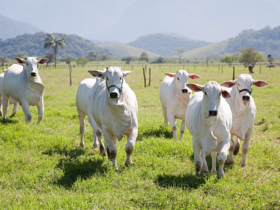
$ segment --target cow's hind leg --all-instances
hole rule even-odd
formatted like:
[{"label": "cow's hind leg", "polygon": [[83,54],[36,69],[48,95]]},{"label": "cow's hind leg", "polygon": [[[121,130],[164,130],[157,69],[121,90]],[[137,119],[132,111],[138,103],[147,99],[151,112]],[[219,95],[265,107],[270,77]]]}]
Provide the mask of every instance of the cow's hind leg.
[{"label": "cow's hind leg", "polygon": [[202,159],[200,153],[201,147],[198,142],[197,139],[196,140],[193,136],[193,145],[194,157],[195,161],[196,175],[198,176],[200,175],[203,164]]},{"label": "cow's hind leg", "polygon": [[19,104],[18,102],[14,102],[14,106],[13,111],[10,117],[13,117],[17,112]]},{"label": "cow's hind leg", "polygon": [[180,141],[182,139],[185,129],[185,120],[182,120],[180,131]]},{"label": "cow's hind leg", "polygon": [[233,153],[235,156],[238,154],[240,147],[240,141],[238,137],[236,137],[235,146]]},{"label": "cow's hind leg", "polygon": [[229,151],[230,145],[230,141],[231,137],[229,133],[228,138],[229,139],[225,139],[222,141],[221,150],[219,153],[217,160],[219,164],[219,168],[218,170],[217,177],[220,178],[224,177],[224,164],[226,160],[228,151]]},{"label": "cow's hind leg", "polygon": [[86,114],[82,111],[78,109],[76,110],[78,110],[78,114],[80,125],[80,132],[81,136],[80,147],[84,148],[85,147],[84,140],[85,123],[85,118]]},{"label": "cow's hind leg", "polygon": [[216,173],[216,160],[217,152],[213,152],[211,153],[212,161],[212,168],[211,173]]},{"label": "cow's hind leg", "polygon": [[10,96],[4,93],[3,93],[2,97],[3,103],[3,113],[4,119],[8,119],[7,118],[8,104]]},{"label": "cow's hind leg", "polygon": [[229,156],[227,160],[228,165],[229,164],[233,164],[234,162],[234,158],[233,154],[235,147],[234,141],[233,140],[231,136],[230,146],[229,151]]},{"label": "cow's hind leg", "polygon": [[125,166],[128,166],[133,164],[132,160],[131,159],[131,155],[133,151],[135,144],[138,132],[138,130],[135,126],[130,133],[128,137],[128,139],[125,149],[127,156],[125,163]]},{"label": "cow's hind leg", "polygon": [[208,173],[208,166],[205,158],[205,154],[202,150],[202,159],[203,163],[202,170],[203,172]]},{"label": "cow's hind leg", "polygon": [[44,113],[44,104],[43,97],[41,97],[39,102],[37,106],[38,114],[38,119],[37,123],[40,123],[41,119],[42,120]]},{"label": "cow's hind leg", "polygon": [[32,121],[32,115],[30,111],[28,102],[22,99],[21,100],[22,104],[22,108],[25,116],[25,120],[27,123],[31,123]]}]

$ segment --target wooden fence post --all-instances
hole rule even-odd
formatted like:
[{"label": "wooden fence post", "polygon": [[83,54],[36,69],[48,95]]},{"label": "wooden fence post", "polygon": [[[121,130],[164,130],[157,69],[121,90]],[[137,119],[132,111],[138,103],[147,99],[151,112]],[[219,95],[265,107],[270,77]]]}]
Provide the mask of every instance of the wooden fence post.
[{"label": "wooden fence post", "polygon": [[233,65],[233,80],[235,80],[235,67]]},{"label": "wooden fence post", "polygon": [[259,66],[259,72],[261,75],[261,63]]},{"label": "wooden fence post", "polygon": [[143,68],[143,72],[144,80],[144,87],[146,87],[146,79],[145,72],[145,68]]},{"label": "wooden fence post", "polygon": [[70,81],[70,86],[72,86],[72,67],[73,66],[69,65],[69,69]]},{"label": "wooden fence post", "polygon": [[149,68],[149,87],[151,84],[151,68]]}]

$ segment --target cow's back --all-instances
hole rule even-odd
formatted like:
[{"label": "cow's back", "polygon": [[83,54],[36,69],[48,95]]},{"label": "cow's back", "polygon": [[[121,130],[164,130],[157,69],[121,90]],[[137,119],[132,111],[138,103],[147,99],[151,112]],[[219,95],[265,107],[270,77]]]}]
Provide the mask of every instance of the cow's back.
[{"label": "cow's back", "polygon": [[80,83],[76,96],[76,103],[77,109],[81,110],[82,111],[86,114],[87,114],[88,102],[90,94],[91,94],[92,88],[95,84],[96,83],[96,79],[89,78],[84,80]]}]

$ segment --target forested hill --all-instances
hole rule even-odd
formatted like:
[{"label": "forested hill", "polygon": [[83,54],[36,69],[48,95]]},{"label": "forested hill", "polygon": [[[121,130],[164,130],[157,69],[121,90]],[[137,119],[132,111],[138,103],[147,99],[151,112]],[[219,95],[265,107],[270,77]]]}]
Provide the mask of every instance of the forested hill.
[{"label": "forested hill", "polygon": [[242,32],[236,37],[229,40],[227,47],[226,47],[224,52],[227,53],[231,53],[239,51],[239,49],[244,48],[250,48],[250,47],[262,53],[265,57],[269,54],[270,54],[274,57],[280,57],[280,27],[278,27],[271,29],[272,28],[268,27],[265,28],[258,31],[252,30],[246,30]]},{"label": "forested hill", "polygon": [[15,36],[20,35],[27,33],[34,33],[42,31],[42,30],[36,27],[26,23],[16,21],[6,17],[0,15],[0,39],[5,39],[13,37],[17,37]]},{"label": "forested hill", "polygon": [[128,45],[139,48],[158,54],[162,56],[169,57],[173,56],[176,51],[176,49],[183,48],[187,51],[201,47],[210,44],[209,42],[192,40],[179,37],[170,36],[158,33],[156,34],[151,34],[144,36],[140,37],[134,41],[131,42],[126,45]]},{"label": "forested hill", "polygon": [[[44,40],[46,37],[46,33],[42,32],[32,34],[26,34],[17,36],[14,38],[4,40],[0,40],[0,56],[5,56],[9,58],[14,58],[15,53],[23,52],[29,56],[34,56],[38,57],[40,56],[44,56],[47,51],[43,46],[44,46]],[[57,33],[53,34],[58,38],[62,38],[62,37],[66,38],[66,46],[67,46],[66,50],[58,49],[58,55],[60,56],[65,55],[69,55],[77,57],[83,56],[83,57],[87,55],[88,51],[98,51],[103,54],[105,51],[94,44],[90,41],[76,35],[69,35]],[[53,51],[51,48],[49,51]]]}]

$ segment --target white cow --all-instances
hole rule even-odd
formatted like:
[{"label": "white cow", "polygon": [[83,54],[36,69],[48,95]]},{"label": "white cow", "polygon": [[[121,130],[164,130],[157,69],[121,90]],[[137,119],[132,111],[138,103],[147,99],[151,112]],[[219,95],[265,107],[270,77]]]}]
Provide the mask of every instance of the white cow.
[{"label": "white cow", "polygon": [[162,82],[160,89],[160,98],[162,106],[162,109],[164,117],[164,122],[167,127],[169,121],[173,132],[174,138],[177,139],[177,132],[176,119],[182,120],[180,132],[180,138],[181,140],[184,133],[185,127],[185,115],[188,104],[192,94],[190,89],[186,85],[188,82],[188,78],[195,79],[199,79],[200,77],[196,75],[192,74],[188,74],[186,70],[180,70],[175,73],[165,73],[166,76]]},{"label": "white cow", "polygon": [[216,154],[219,152],[218,158],[219,168],[217,175],[219,178],[224,176],[224,172],[223,167],[226,160],[228,151],[230,147],[230,140],[231,138],[230,131],[232,124],[232,114],[229,106],[224,98],[229,98],[230,94],[220,86],[217,82],[210,81],[204,86],[192,84],[186,84],[190,89],[196,92],[191,98],[186,111],[185,119],[188,129],[192,135],[193,148],[194,152],[195,164],[197,175],[201,174],[201,169],[206,172],[208,171],[208,167],[205,158],[206,155],[212,153],[212,172],[216,172]]},{"label": "white cow", "polygon": [[[84,138],[85,122],[85,118],[87,114],[90,95],[94,92],[94,86],[102,80],[99,78],[95,79],[89,78],[82,81],[79,86],[76,97],[76,105],[78,113],[80,125],[80,129],[81,139],[80,146],[84,148]],[[94,133],[94,141],[93,148],[94,150],[98,150],[97,136],[100,144],[99,149],[100,147],[100,153],[104,155],[106,155],[106,151],[104,146],[102,142],[102,132],[93,119],[92,114],[88,114],[88,119],[91,125],[94,130],[93,135]]]},{"label": "white cow", "polygon": [[[4,77],[4,73],[0,74],[0,116],[2,116],[2,101],[3,87]],[[12,113],[11,117],[15,115],[18,109],[18,105],[19,105],[17,101],[12,98],[10,98],[9,103],[10,104],[14,104],[13,112]],[[6,71],[5,69],[4,71]]]},{"label": "white cow", "polygon": [[117,151],[116,143],[122,139],[124,134],[128,136],[128,140],[125,149],[127,156],[125,163],[126,166],[132,164],[131,156],[136,140],[138,132],[138,119],[137,121],[138,108],[136,96],[124,79],[131,71],[124,71],[119,67],[108,67],[103,70],[89,71],[93,76],[104,77],[103,81],[96,83],[90,96],[88,108],[88,117],[91,113],[93,118],[92,118],[102,130],[105,140],[108,156],[112,161],[113,166],[117,169],[116,159]]},{"label": "white cow", "polygon": [[43,92],[44,86],[38,73],[37,64],[43,64],[49,60],[46,58],[41,59],[38,61],[36,57],[29,57],[24,59],[19,58],[15,58],[20,65],[14,64],[6,70],[4,74],[3,91],[3,111],[4,119],[8,118],[7,117],[7,111],[9,98],[11,97],[20,103],[19,104],[23,106],[22,107],[25,117],[26,122],[31,123],[32,119],[31,113],[28,106],[37,106],[38,112],[38,124],[42,120],[44,111],[43,96]]},{"label": "white cow", "polygon": [[254,127],[254,121],[256,113],[256,106],[252,97],[251,94],[253,90],[252,85],[259,87],[263,87],[269,85],[267,82],[254,80],[249,74],[242,74],[235,80],[222,83],[221,85],[232,89],[229,90],[232,97],[226,100],[230,106],[233,116],[233,125],[231,131],[231,135],[236,137],[236,142],[231,141],[230,153],[228,158],[227,163],[232,164],[234,161],[233,154],[237,156],[238,150],[239,152],[240,143],[239,139],[244,140],[242,148],[243,158],[241,163],[241,167],[244,167],[246,164],[246,157],[248,152],[250,140],[253,133]]}]

